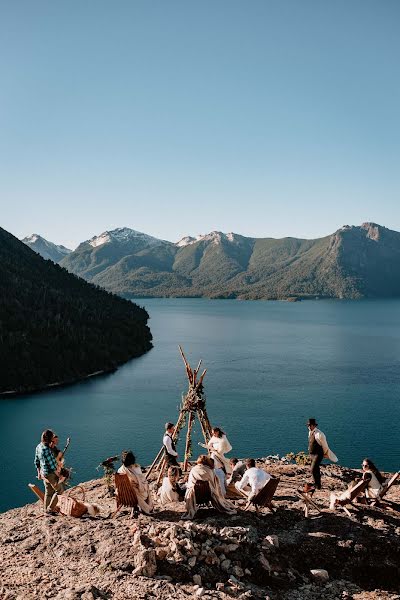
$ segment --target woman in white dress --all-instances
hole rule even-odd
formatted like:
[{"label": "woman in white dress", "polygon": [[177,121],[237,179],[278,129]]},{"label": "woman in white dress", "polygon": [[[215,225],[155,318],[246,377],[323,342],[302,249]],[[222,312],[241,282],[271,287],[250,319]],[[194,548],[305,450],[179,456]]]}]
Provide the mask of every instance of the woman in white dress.
[{"label": "woman in white dress", "polygon": [[151,497],[148,483],[141,469],[140,465],[136,464],[135,457],[130,449],[129,451],[123,451],[121,455],[121,460],[122,464],[118,471],[118,473],[127,475],[137,497],[139,509],[144,513],[148,514],[152,512],[153,508],[153,503]]},{"label": "woman in white dress", "polygon": [[377,468],[371,460],[366,458],[362,461],[363,475],[363,479],[369,482],[367,488],[365,492],[366,497],[370,499],[377,499],[385,483],[385,479]]},{"label": "woman in white dress", "polygon": [[167,477],[164,477],[162,485],[158,493],[161,505],[169,504],[170,503],[183,501],[185,496],[186,486],[187,485],[178,483],[180,472],[179,467],[174,466],[170,466],[168,470]]},{"label": "woman in white dress", "polygon": [[232,447],[229,442],[225,433],[218,427],[214,427],[212,430],[212,436],[206,446],[215,462],[215,468],[219,468],[223,469],[226,475],[230,475],[232,471],[232,468],[229,460],[224,455],[232,450]]}]

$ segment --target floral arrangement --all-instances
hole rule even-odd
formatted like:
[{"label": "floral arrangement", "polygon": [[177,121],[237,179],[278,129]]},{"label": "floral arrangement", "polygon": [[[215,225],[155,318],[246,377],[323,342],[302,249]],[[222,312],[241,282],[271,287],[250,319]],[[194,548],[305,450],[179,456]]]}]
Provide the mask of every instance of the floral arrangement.
[{"label": "floral arrangement", "polygon": [[102,468],[104,472],[104,479],[107,486],[108,492],[110,497],[114,497],[115,493],[114,481],[113,478],[115,471],[115,464],[113,464],[121,458],[118,456],[113,456],[108,458],[103,461],[98,465],[97,470]]}]

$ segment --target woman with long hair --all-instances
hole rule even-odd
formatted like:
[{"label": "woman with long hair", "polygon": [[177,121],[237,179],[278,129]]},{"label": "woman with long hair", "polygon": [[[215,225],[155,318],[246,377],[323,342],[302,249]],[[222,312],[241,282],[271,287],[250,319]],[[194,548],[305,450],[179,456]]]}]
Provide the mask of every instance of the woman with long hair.
[{"label": "woman with long hair", "polygon": [[383,486],[385,479],[380,472],[373,462],[369,459],[365,458],[362,463],[363,475],[363,480],[368,481],[368,486],[365,493],[367,498],[374,499],[378,498]]},{"label": "woman with long hair", "polygon": [[212,432],[212,436],[209,441],[206,447],[209,451],[211,456],[215,462],[215,468],[222,468],[226,475],[231,475],[232,469],[229,459],[227,459],[224,455],[232,450],[232,446],[229,442],[225,433],[221,428],[217,427],[213,427]]},{"label": "woman with long hair", "polygon": [[135,457],[130,449],[127,451],[123,451],[121,455],[121,460],[122,464],[118,471],[118,473],[127,475],[137,497],[139,507],[142,512],[149,515],[153,509],[153,504],[150,493],[148,482],[142,472],[140,465],[136,464]]},{"label": "woman with long hair", "polygon": [[175,466],[170,466],[168,469],[167,476],[163,478],[163,482],[158,494],[160,501],[161,505],[163,505],[174,502],[179,502],[184,500],[185,493],[186,489],[186,485],[179,484],[180,471],[179,467]]}]

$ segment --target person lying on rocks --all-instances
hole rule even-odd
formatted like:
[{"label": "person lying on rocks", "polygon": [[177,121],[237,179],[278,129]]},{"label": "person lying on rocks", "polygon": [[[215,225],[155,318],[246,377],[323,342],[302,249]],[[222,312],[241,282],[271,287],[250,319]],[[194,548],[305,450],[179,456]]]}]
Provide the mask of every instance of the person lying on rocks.
[{"label": "person lying on rocks", "polygon": [[144,513],[147,514],[151,513],[153,509],[153,503],[151,497],[148,483],[141,469],[140,465],[136,464],[134,455],[131,450],[121,452],[121,460],[122,464],[118,471],[118,473],[127,475],[137,497],[139,509]]},{"label": "person lying on rocks", "polygon": [[195,515],[198,509],[196,499],[195,488],[196,482],[208,482],[211,495],[211,503],[216,510],[229,514],[237,514],[233,504],[222,495],[219,481],[214,469],[214,460],[206,455],[200,455],[197,460],[197,464],[190,470],[185,498],[185,501],[187,513],[185,517],[192,519]]},{"label": "person lying on rocks", "polygon": [[179,502],[184,500],[186,489],[186,484],[182,484],[178,482],[180,475],[180,470],[177,466],[172,466],[168,468],[167,477],[164,477],[162,485],[158,493],[161,506],[173,502]]},{"label": "person lying on rocks", "polygon": [[248,459],[245,461],[246,471],[241,480],[235,483],[235,488],[250,500],[256,496],[259,492],[271,478],[271,475],[262,469],[257,467],[254,459]]}]

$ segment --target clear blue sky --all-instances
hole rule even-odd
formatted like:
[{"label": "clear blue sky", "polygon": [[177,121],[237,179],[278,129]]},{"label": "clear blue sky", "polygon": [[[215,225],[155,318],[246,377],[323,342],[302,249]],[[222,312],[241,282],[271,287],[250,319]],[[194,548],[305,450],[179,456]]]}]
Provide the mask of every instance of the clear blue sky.
[{"label": "clear blue sky", "polygon": [[74,0],[62,1],[2,0],[0,7],[0,225],[19,237],[35,232],[70,247],[107,229],[125,225],[174,242],[185,235],[220,230],[254,236],[280,236],[316,237],[330,233],[342,225],[372,220],[400,231],[400,42],[399,29],[400,3],[396,0],[248,0],[117,0]]}]

